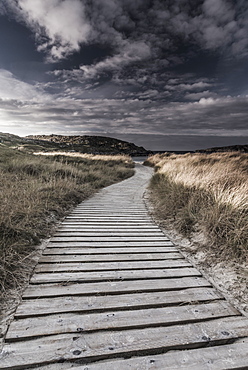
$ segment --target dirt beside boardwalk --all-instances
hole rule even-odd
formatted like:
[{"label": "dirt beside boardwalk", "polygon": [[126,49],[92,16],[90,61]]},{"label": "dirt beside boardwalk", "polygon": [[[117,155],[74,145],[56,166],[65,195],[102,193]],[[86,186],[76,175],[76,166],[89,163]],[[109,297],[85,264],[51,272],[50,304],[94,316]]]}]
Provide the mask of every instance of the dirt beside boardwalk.
[{"label": "dirt beside boardwalk", "polygon": [[151,216],[164,232],[181,252],[203,275],[214,286],[222,293],[224,297],[244,315],[248,317],[248,264],[246,263],[241,264],[234,260],[226,260],[224,261],[219,258],[217,253],[214,253],[213,249],[208,250],[202,234],[198,233],[193,234],[190,238],[186,238],[180,235],[175,229],[172,222],[160,220],[155,218],[152,205],[149,201],[149,191],[147,191],[144,197],[147,207]]}]

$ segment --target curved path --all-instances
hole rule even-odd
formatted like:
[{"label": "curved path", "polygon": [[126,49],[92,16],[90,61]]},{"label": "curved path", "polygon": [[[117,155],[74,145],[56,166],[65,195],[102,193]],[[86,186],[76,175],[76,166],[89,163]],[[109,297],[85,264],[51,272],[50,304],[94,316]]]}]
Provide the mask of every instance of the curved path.
[{"label": "curved path", "polygon": [[63,222],[43,253],[8,331],[3,351],[0,357],[0,369],[25,369],[36,368],[45,370],[68,369],[75,367],[80,370],[177,369],[199,370],[204,369],[248,369],[248,320],[240,315],[181,254],[148,215],[142,196],[153,171],[137,163],[135,176],[127,180],[104,189],[93,197],[79,205]]}]

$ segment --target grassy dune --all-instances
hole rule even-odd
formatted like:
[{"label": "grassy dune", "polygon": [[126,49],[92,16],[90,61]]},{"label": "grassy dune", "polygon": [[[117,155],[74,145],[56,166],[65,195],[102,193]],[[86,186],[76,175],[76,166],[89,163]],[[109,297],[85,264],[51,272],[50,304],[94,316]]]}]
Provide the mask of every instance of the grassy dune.
[{"label": "grassy dune", "polygon": [[57,222],[74,206],[101,188],[129,177],[134,173],[132,159],[126,156],[96,156],[84,154],[73,154],[69,155],[64,153],[48,156],[27,154],[8,148],[0,147],[0,276],[0,287],[3,294],[10,288],[14,288],[22,283],[26,273],[26,269],[30,264],[30,259],[34,246],[50,234]]},{"label": "grassy dune", "polygon": [[189,236],[196,232],[200,232],[204,237],[206,248],[211,248],[212,252],[222,260],[233,258],[243,261],[248,260],[248,175],[248,154],[233,152],[227,153],[172,155],[167,153],[150,157],[145,164],[155,166],[156,172],[152,179],[150,187],[152,191],[152,201],[155,206],[156,215],[165,222],[172,223],[180,233]]}]

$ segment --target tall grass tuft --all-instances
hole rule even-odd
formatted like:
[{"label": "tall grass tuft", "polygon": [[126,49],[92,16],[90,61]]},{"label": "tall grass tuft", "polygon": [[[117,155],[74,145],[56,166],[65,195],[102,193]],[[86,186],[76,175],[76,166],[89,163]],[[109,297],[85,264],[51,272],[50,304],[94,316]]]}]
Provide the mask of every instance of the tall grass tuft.
[{"label": "tall grass tuft", "polygon": [[101,188],[134,175],[133,163],[130,157],[124,156],[99,156],[75,154],[71,155],[64,153],[49,156],[31,155],[5,148],[0,148],[0,273],[0,287],[3,294],[9,289],[17,287],[22,281],[25,275],[25,267],[30,264],[29,256],[40,241],[51,233],[58,220],[62,219],[69,210],[74,206]]},{"label": "tall grass tuft", "polygon": [[193,154],[179,155],[167,154],[150,157],[146,164],[156,167],[156,172],[151,182],[152,196],[157,216],[163,219],[172,221],[178,231],[185,235],[189,236],[194,232],[200,232],[204,235],[206,242],[206,247],[210,248],[221,258],[236,258],[244,262],[248,257],[248,172],[248,154],[235,152],[231,153]]}]

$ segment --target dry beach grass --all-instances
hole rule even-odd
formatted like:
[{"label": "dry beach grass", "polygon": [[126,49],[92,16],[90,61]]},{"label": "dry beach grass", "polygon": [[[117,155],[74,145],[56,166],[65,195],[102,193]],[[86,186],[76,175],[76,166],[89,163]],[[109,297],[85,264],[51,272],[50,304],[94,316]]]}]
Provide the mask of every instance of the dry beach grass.
[{"label": "dry beach grass", "polygon": [[211,154],[159,155],[150,158],[148,162],[156,166],[156,173],[151,183],[152,195],[158,213],[164,218],[173,218],[177,230],[188,236],[192,232],[199,231],[203,233],[210,247],[218,248],[217,253],[225,258],[233,256],[242,260],[248,258],[248,207],[248,177],[247,154],[233,153],[215,153]]},{"label": "dry beach grass", "polygon": [[101,188],[131,176],[133,172],[133,163],[130,157],[124,156],[99,156],[62,153],[56,153],[56,155],[36,156],[8,148],[0,147],[0,154],[0,277],[1,299],[5,298],[10,289],[15,289],[22,285],[25,279],[32,269],[33,253],[37,244],[51,233],[58,220],[62,219],[69,210],[74,206]]},{"label": "dry beach grass", "polygon": [[248,154],[233,152],[203,154],[202,153],[179,155],[167,153],[150,157],[145,164],[154,166],[156,171],[150,186],[150,200],[152,204],[154,216],[176,244],[180,246],[186,254],[212,281],[228,297],[233,301],[236,299],[236,306],[248,314],[248,293],[247,289],[248,277],[247,271],[248,255],[248,165]]}]

